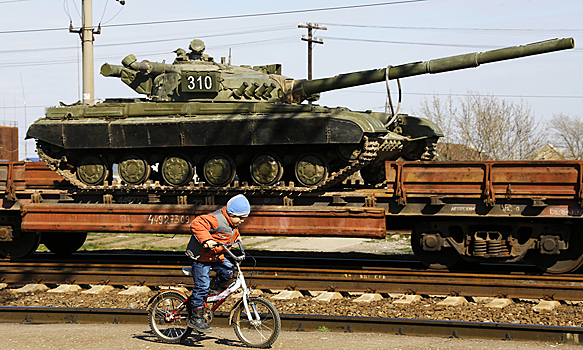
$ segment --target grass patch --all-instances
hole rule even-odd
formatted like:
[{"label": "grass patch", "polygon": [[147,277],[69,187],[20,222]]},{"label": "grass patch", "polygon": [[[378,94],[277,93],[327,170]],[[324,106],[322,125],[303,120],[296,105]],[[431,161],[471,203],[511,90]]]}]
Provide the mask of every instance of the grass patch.
[{"label": "grass patch", "polygon": [[[158,246],[154,243],[164,240],[182,236],[183,235],[169,234],[143,234],[121,233],[89,233],[86,242],[79,250],[82,251],[107,250],[120,250],[124,249],[133,250],[145,250],[168,251],[182,251],[186,249],[186,243],[180,245],[162,246]],[[123,243],[127,240],[127,244]]]},{"label": "grass patch", "polygon": [[321,326],[317,329],[315,330],[318,332],[330,332],[332,331],[328,328],[324,326]]}]

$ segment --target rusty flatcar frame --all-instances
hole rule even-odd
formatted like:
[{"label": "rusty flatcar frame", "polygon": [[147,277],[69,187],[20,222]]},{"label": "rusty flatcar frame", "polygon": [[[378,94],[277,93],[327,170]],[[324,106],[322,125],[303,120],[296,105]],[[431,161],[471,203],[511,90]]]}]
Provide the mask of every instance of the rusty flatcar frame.
[{"label": "rusty flatcar frame", "polygon": [[581,207],[583,196],[583,161],[485,161],[483,162],[386,162],[386,182],[389,186],[386,193],[393,196],[399,204],[406,205],[408,198],[430,198],[435,205],[441,204],[443,199],[457,199],[480,198],[487,206],[493,206],[501,200],[524,199],[530,200],[534,206],[544,206],[547,200],[575,201]]},{"label": "rusty flatcar frame", "polygon": [[[181,234],[190,234],[189,224],[195,216],[213,211],[221,206],[159,205],[127,204],[72,204],[31,203],[20,205],[23,218],[22,227],[24,231],[41,231],[111,232],[170,233]],[[253,206],[251,215],[241,226],[241,231],[248,235],[315,236],[341,236],[371,238],[383,238],[386,232],[384,208],[343,208],[325,207],[321,208],[272,206]]]},{"label": "rusty flatcar frame", "polygon": [[386,183],[386,194],[391,198],[388,203],[388,218],[413,218],[412,249],[424,264],[434,268],[448,268],[463,260],[475,262],[494,262],[507,263],[522,260],[529,252],[534,263],[545,272],[564,273],[573,271],[583,265],[583,236],[580,218],[583,214],[583,161],[486,161],[482,162],[389,162],[385,163]]},{"label": "rusty flatcar frame", "polygon": [[[217,209],[234,193],[245,193],[251,200],[253,214],[241,228],[245,235],[319,236],[384,238],[388,229],[407,227],[413,229],[412,248],[421,261],[432,267],[448,267],[460,260],[510,262],[521,260],[529,250],[537,252],[544,271],[561,272],[572,269],[583,262],[583,236],[579,219],[583,216],[583,161],[519,161],[501,162],[487,161],[483,162],[385,162],[385,185],[372,188],[350,183],[338,190],[316,193],[300,193],[246,192],[235,184],[225,193],[213,193],[207,189],[181,192],[164,189],[151,191],[124,189],[123,185],[100,191],[81,191],[73,189],[51,170],[39,163],[0,162],[0,187],[6,192],[0,203],[14,222],[15,213],[23,222],[15,233],[54,232],[117,232],[189,234],[188,223],[193,216]],[[522,241],[518,236],[529,230],[530,236]],[[562,267],[553,266],[555,258],[562,259]]]}]

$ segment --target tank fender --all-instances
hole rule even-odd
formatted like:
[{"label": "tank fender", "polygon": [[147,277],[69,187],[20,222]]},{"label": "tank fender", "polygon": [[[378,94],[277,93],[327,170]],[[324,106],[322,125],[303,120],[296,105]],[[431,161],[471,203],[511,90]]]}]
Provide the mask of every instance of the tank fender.
[{"label": "tank fender", "polygon": [[434,137],[443,137],[444,135],[443,131],[436,124],[429,120],[424,118],[407,115],[400,115],[397,121],[398,125],[402,128],[402,134],[407,136],[413,141],[419,139],[429,138]]}]

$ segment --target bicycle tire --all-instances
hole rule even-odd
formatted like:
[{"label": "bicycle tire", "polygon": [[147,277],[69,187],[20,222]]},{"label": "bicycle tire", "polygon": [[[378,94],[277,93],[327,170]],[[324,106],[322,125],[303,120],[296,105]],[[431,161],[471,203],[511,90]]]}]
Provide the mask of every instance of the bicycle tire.
[{"label": "bicycle tire", "polygon": [[251,324],[249,320],[243,303],[239,303],[233,314],[232,323],[235,333],[239,340],[249,347],[258,348],[266,348],[271,346],[277,339],[281,330],[281,322],[279,314],[276,308],[272,303],[265,299],[260,297],[250,297],[248,300],[250,311],[256,310],[260,316],[260,322],[256,325]]},{"label": "bicycle tire", "polygon": [[165,343],[179,343],[190,336],[193,329],[187,326],[188,320],[192,314],[191,306],[186,304],[179,311],[181,318],[166,322],[165,317],[167,313],[172,311],[180,306],[186,298],[179,293],[168,291],[162,293],[155,298],[148,309],[148,316],[150,328],[159,340]]}]

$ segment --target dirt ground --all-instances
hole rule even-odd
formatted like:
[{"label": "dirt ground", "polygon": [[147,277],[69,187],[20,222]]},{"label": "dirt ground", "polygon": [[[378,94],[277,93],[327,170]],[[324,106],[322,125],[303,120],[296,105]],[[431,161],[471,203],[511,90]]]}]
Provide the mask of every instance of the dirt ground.
[{"label": "dirt ground", "polygon": [[[144,325],[79,324],[0,324],[0,333],[2,337],[0,344],[0,350],[27,350],[48,349],[89,350],[127,350],[146,349],[151,350],[184,349],[240,349],[245,347],[237,338],[231,328],[214,328],[211,334],[200,336],[192,336],[183,344],[164,344],[159,342],[144,321]],[[502,349],[539,350],[559,349],[564,350],[581,350],[581,345],[493,340],[481,340],[406,336],[372,333],[293,332],[283,330],[272,348],[276,350],[328,350],[332,349],[353,350],[385,349],[398,350],[494,350]]]}]

